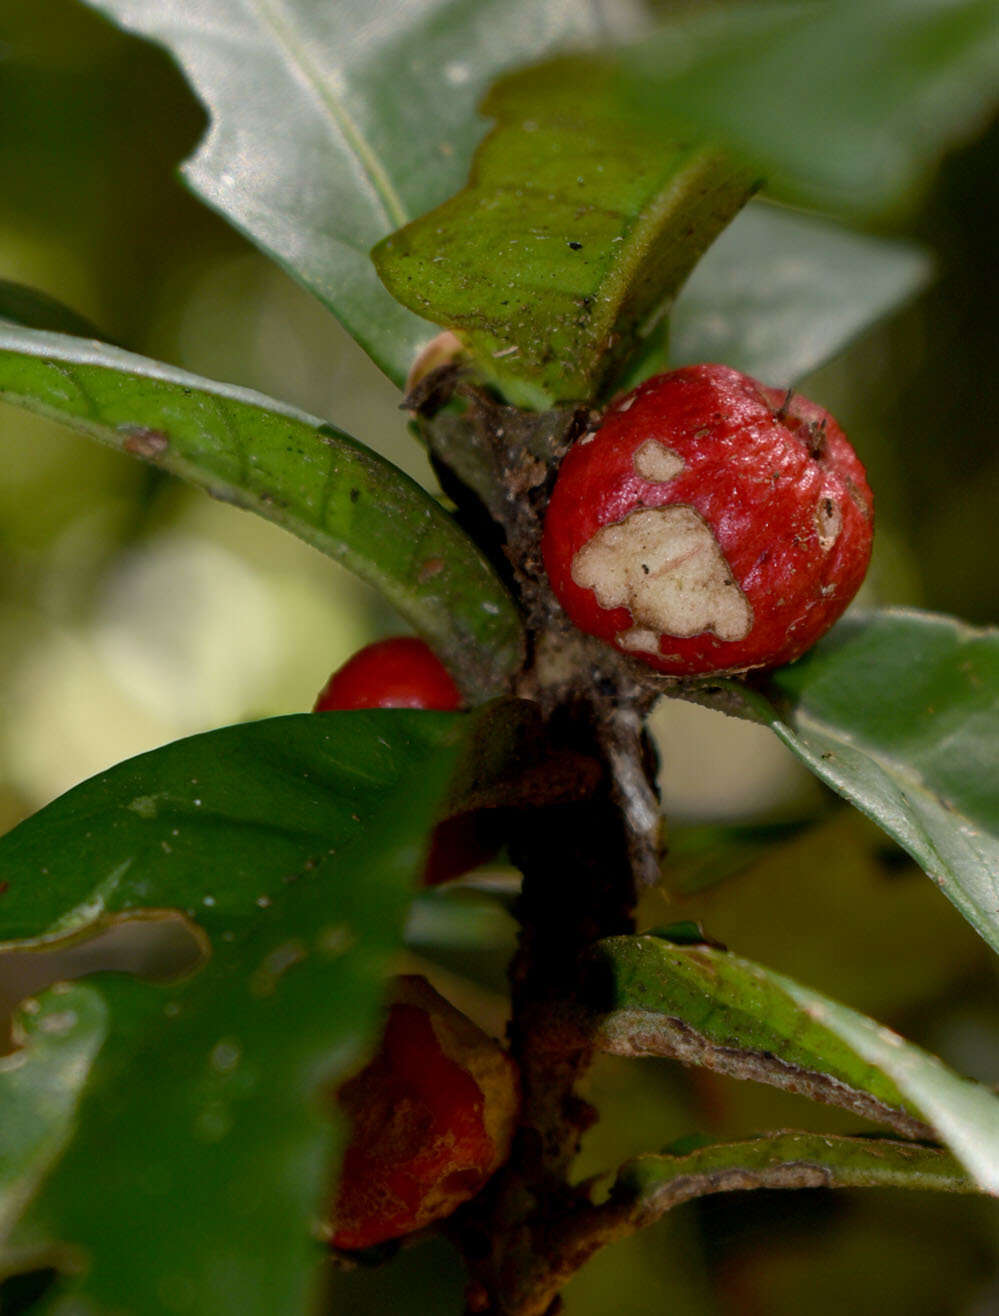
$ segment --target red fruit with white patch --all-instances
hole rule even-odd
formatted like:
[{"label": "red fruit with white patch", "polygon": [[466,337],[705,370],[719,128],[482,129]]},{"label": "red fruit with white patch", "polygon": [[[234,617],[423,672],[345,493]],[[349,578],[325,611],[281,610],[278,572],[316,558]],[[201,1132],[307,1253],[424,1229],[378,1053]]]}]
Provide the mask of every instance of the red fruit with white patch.
[{"label": "red fruit with white patch", "polygon": [[686,367],[651,379],[615,402],[595,431],[578,440],[562,462],[547,513],[543,541],[544,562],[555,594],[576,625],[664,673],[680,676],[731,673],[783,664],[801,655],[839,618],[861,584],[870,559],[874,504],[862,465],[835,420],[816,403],[765,385],[727,366],[708,364]]},{"label": "red fruit with white patch", "polygon": [[446,1216],[477,1193],[509,1154],[519,1102],[516,1068],[501,1046],[418,977],[399,978],[379,1051],[367,1067],[340,1090],[338,1102],[353,1124],[330,1226],[330,1242],[339,1249],[357,1250],[412,1232]]},{"label": "red fruit with white patch", "polygon": [[[423,640],[412,636],[390,637],[362,648],[333,674],[317,698],[313,712],[345,711],[372,708],[396,708],[455,711],[462,707],[461,693],[440,660]],[[423,885],[431,887],[459,876],[490,860],[499,849],[496,821],[484,814],[464,813],[444,820],[434,829],[423,876]]]}]

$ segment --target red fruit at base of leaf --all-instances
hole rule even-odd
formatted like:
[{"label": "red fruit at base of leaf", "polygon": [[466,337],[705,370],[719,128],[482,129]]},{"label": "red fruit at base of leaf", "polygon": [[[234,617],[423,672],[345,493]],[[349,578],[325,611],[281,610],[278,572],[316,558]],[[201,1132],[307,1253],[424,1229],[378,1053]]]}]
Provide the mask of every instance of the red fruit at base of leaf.
[{"label": "red fruit at base of leaf", "polygon": [[366,1068],[341,1088],[338,1100],[353,1125],[331,1221],[331,1245],[348,1250],[364,1248],[411,1232],[445,1216],[476,1194],[509,1154],[519,1099],[515,1067],[500,1045],[445,1000],[421,977],[400,978],[378,1053]]},{"label": "red fruit at base of leaf", "polygon": [[399,636],[375,642],[360,650],[333,674],[318,697],[313,711],[319,712],[371,708],[405,708],[454,711],[463,706],[460,692],[444,666],[426,643],[417,637]]},{"label": "red fruit at base of leaf", "polygon": [[[360,650],[332,675],[315,703],[314,712],[341,711],[369,708],[405,708],[455,712],[462,707],[461,695],[445,667],[422,638],[403,636],[377,641]],[[423,876],[424,886],[437,885],[458,877],[494,857],[499,847],[496,822],[481,812],[461,814],[440,823],[433,833]]]},{"label": "red fruit at base of leaf", "polygon": [[596,430],[577,441],[561,464],[547,513],[543,541],[545,567],[557,598],[578,628],[670,675],[728,674],[787,663],[812,646],[843,612],[861,584],[870,559],[874,504],[862,465],[833,417],[801,396],[767,387],[729,367],[709,364],[687,367],[650,379],[614,403]]}]

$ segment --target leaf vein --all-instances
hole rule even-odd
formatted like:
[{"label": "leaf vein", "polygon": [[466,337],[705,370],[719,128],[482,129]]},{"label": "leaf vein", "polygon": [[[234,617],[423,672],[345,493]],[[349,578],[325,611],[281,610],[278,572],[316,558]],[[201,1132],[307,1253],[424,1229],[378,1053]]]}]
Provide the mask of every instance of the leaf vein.
[{"label": "leaf vein", "polygon": [[298,69],[317,100],[341,135],[365,174],[391,228],[403,227],[409,216],[384,167],[345,104],[310,56],[307,48],[286,18],[279,0],[247,0],[248,7],[254,12],[261,25],[267,27],[291,61]]}]

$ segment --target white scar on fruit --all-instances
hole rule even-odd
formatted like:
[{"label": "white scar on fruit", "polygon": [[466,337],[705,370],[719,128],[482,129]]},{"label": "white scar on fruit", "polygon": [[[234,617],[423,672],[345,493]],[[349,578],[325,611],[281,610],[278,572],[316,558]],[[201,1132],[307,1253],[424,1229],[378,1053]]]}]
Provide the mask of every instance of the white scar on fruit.
[{"label": "white scar on fruit", "polygon": [[836,541],[842,528],[842,513],[834,500],[828,497],[823,497],[816,508],[815,516],[819,545],[824,551],[828,551]]},{"label": "white scar on fruit", "polygon": [[635,451],[632,460],[634,471],[643,479],[651,483],[667,483],[683,471],[685,464],[683,459],[679,454],[656,439],[648,439]]},{"label": "white scar on fruit", "polygon": [[637,510],[622,521],[602,528],[577,552],[572,565],[572,579],[578,586],[593,590],[601,609],[628,608],[634,621],[633,627],[616,635],[617,644],[632,651],[658,652],[660,637],[687,638],[709,631],[723,641],[743,640],[753,627],[753,611],[734,578],[711,528],[697,511],[683,504],[663,508]]}]

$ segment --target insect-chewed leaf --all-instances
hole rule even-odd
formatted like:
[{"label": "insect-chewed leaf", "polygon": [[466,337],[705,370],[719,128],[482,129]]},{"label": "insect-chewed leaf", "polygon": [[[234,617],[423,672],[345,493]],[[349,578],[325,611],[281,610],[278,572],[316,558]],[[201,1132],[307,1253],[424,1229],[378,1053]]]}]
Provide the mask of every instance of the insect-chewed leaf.
[{"label": "insect-chewed leaf", "polygon": [[[207,733],[126,762],[68,793],[0,840],[0,937],[41,948],[78,938],[133,910],[175,907],[196,922],[210,952],[198,972],[165,985],[107,973],[62,996],[49,992],[26,1047],[0,1066],[0,1213],[27,1211],[10,1235],[8,1256],[85,1262],[73,1283],[86,1303],[134,1316],[167,1316],[179,1302],[194,1316],[235,1310],[250,1316],[299,1316],[307,1307],[318,1253],[311,1235],[325,1208],[340,1129],[332,1124],[332,1088],[363,1059],[378,1026],[383,980],[401,943],[405,911],[440,808],[505,764],[516,745],[521,706],[503,702],[466,715],[391,710],[299,715]],[[35,1106],[26,1110],[21,1075],[30,1071]]]}]

